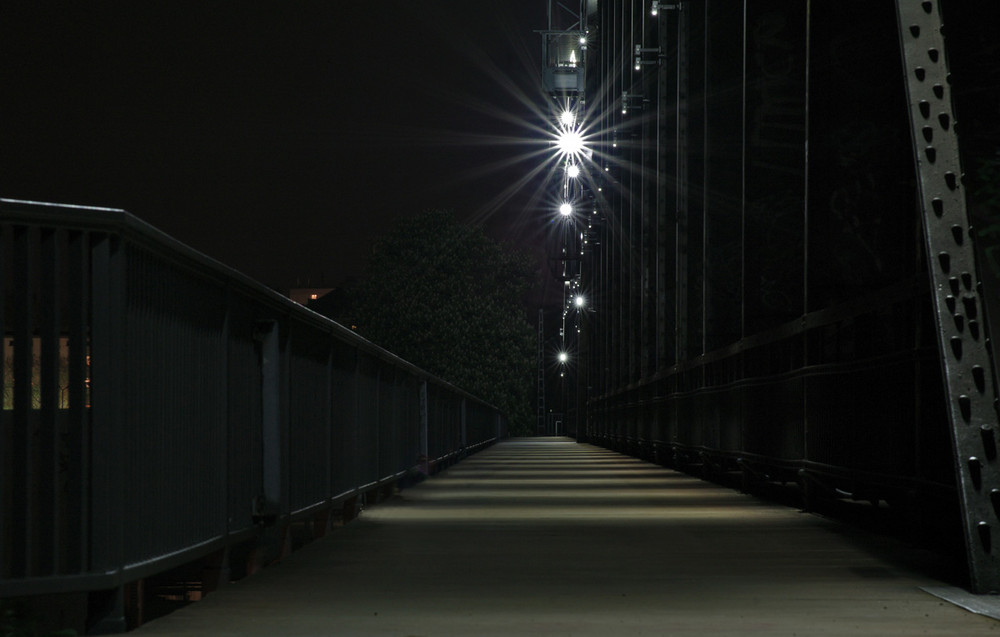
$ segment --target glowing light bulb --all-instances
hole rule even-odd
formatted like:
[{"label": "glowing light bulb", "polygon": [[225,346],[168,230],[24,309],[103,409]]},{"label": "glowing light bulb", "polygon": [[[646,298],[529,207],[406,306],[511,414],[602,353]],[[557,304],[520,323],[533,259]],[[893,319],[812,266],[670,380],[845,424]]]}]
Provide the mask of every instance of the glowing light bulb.
[{"label": "glowing light bulb", "polygon": [[560,151],[566,155],[575,155],[582,152],[584,145],[582,136],[578,131],[566,129],[560,132],[557,138],[556,144]]},{"label": "glowing light bulb", "polygon": [[575,164],[570,164],[566,170],[568,177],[573,178],[577,178],[580,173],[579,167]]},{"label": "glowing light bulb", "polygon": [[571,215],[573,211],[572,205],[567,202],[560,204],[559,211],[562,216],[567,217]]}]

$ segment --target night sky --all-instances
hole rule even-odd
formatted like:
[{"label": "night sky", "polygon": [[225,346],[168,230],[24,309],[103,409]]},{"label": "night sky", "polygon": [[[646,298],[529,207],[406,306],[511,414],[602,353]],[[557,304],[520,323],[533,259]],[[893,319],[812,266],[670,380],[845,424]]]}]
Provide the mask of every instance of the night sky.
[{"label": "night sky", "polygon": [[358,273],[370,242],[397,217],[439,206],[485,226],[492,235],[529,247],[544,233],[530,185],[509,197],[503,193],[538,162],[515,160],[534,148],[525,140],[533,135],[527,124],[538,119],[527,102],[545,103],[537,81],[540,38],[531,30],[545,27],[545,2],[477,3],[461,0],[235,3],[52,3],[0,0],[0,193],[2,197],[123,208],[187,244],[275,288],[338,283]]}]

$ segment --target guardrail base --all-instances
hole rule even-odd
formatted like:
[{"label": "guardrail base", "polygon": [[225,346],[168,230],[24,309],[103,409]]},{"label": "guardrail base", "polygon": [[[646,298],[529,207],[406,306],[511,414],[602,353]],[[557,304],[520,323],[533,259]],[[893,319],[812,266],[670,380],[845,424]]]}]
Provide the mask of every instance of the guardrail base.
[{"label": "guardrail base", "polygon": [[94,591],[89,594],[88,603],[88,618],[87,635],[101,635],[125,633],[128,629],[128,622],[126,616],[125,587],[118,587],[110,590]]}]

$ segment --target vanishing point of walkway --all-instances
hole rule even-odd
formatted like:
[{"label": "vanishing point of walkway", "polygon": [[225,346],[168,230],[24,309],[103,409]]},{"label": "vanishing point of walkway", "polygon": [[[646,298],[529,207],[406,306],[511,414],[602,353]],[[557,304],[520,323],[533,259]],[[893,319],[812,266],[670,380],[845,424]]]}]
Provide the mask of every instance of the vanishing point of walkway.
[{"label": "vanishing point of walkway", "polygon": [[1000,635],[1000,622],[950,605],[920,589],[944,585],[927,575],[932,557],[887,538],[875,537],[820,517],[758,499],[596,447],[552,438],[503,442],[367,511],[357,520],[259,573],[136,630],[137,636],[260,636],[378,635],[408,637],[503,635],[769,635]]}]

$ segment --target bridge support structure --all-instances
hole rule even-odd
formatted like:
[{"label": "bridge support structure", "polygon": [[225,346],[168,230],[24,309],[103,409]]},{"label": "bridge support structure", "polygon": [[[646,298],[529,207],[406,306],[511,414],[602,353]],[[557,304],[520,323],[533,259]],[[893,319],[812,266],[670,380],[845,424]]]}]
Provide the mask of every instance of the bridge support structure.
[{"label": "bridge support structure", "polygon": [[994,363],[992,359],[985,302],[974,249],[974,233],[967,211],[946,52],[939,3],[928,0],[897,0],[899,35],[903,57],[920,208],[947,403],[972,589],[978,593],[1000,592],[1000,464],[997,460],[998,421]]},{"label": "bridge support structure", "polygon": [[[977,167],[996,150],[972,135],[959,144],[954,115],[976,112],[977,134],[991,121],[975,103],[993,88],[971,84],[988,36],[958,0],[897,0],[890,3],[753,0],[693,0],[668,4],[629,0],[600,4],[591,19],[586,102],[593,146],[594,222],[581,262],[580,279],[596,301],[579,337],[589,355],[579,372],[586,403],[584,434],[591,442],[733,483],[786,485],[814,507],[834,500],[889,504],[897,521],[915,536],[925,532],[946,550],[966,548],[971,590],[1000,592],[1000,469],[995,348],[988,336],[997,329],[1000,270],[989,242],[1000,234],[1000,211],[983,213],[993,202],[963,179],[962,161]],[[941,16],[949,19],[948,44],[962,70],[956,82],[949,73]]]}]

